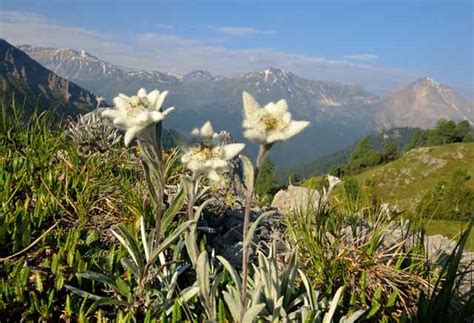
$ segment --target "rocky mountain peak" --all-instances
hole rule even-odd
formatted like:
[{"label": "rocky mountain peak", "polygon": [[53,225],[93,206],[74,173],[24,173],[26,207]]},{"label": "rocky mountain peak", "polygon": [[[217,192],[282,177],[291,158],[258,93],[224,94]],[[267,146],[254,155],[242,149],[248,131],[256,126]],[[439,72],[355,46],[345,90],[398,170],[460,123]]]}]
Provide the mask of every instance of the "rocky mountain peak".
[{"label": "rocky mountain peak", "polygon": [[188,82],[192,81],[201,80],[211,81],[216,79],[210,72],[203,70],[194,70],[190,72],[185,74],[182,79],[184,82]]},{"label": "rocky mountain peak", "polygon": [[26,100],[25,108],[30,109],[36,106],[39,101],[40,106],[48,107],[54,110],[57,116],[74,115],[92,110],[97,104],[95,95],[64,78],[45,68],[25,53],[2,39],[0,39],[0,96],[5,97],[14,96],[21,101]]}]

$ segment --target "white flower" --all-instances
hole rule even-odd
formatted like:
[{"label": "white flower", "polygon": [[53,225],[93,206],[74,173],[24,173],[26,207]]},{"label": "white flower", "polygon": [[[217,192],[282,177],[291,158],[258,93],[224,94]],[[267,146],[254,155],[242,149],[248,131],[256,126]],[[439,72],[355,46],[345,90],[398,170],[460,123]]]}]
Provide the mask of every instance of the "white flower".
[{"label": "white flower", "polygon": [[248,93],[244,91],[243,94],[244,118],[242,126],[245,130],[243,135],[248,139],[262,145],[272,144],[278,141],[283,141],[288,139],[299,133],[310,124],[306,121],[293,121],[290,113],[288,107],[286,100],[282,99],[275,103],[273,102],[268,103],[264,108],[261,108],[257,101]]},{"label": "white flower", "polygon": [[343,182],[337,177],[328,174],[327,177],[329,185],[327,191],[325,187],[323,187],[323,202],[325,203],[328,201],[331,194],[335,186]]},{"label": "white flower", "polygon": [[342,182],[338,177],[334,176],[328,174],[328,181],[330,189],[334,188],[337,185]]},{"label": "white flower", "polygon": [[192,132],[192,141],[190,145],[183,147],[184,153],[181,160],[186,166],[186,168],[190,170],[196,175],[204,174],[210,179],[214,181],[220,181],[220,176],[228,167],[228,161],[234,158],[242,151],[245,146],[244,144],[238,143],[223,145],[222,139],[220,135],[215,133],[210,122],[208,121],[199,129],[194,129]]},{"label": "white flower", "polygon": [[174,108],[169,108],[164,111],[161,111],[161,107],[165,98],[168,93],[167,91],[162,92],[155,90],[147,94],[146,90],[142,88],[138,91],[137,95],[131,97],[121,94],[113,99],[115,107],[111,109],[107,109],[102,112],[102,116],[113,119],[113,123],[118,127],[126,131],[124,139],[126,146],[143,130],[149,126],[163,120],[167,114],[174,110]]}]

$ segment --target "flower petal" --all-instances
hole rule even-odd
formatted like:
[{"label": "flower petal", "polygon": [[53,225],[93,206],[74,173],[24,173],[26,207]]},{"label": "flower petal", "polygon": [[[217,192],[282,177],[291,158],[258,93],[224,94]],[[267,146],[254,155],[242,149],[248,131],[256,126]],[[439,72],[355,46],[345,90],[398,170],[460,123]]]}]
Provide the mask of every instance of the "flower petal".
[{"label": "flower petal", "polygon": [[284,115],[288,110],[288,105],[286,100],[284,99],[282,99],[275,103],[271,102],[265,106],[265,108],[268,112],[277,117],[280,117]]},{"label": "flower petal", "polygon": [[207,172],[206,176],[211,180],[215,182],[217,182],[221,180],[221,176],[214,170],[211,170]]},{"label": "flower petal", "polygon": [[290,125],[289,126],[285,131],[287,137],[286,139],[290,138],[299,133],[307,127],[310,123],[307,121],[291,121]]},{"label": "flower petal", "polygon": [[288,139],[289,137],[285,136],[287,135],[280,131],[274,131],[276,132],[272,132],[269,136],[268,134],[267,141],[267,143],[273,143],[278,141],[282,141]]},{"label": "flower petal", "polygon": [[160,91],[158,90],[154,90],[151,92],[147,94],[149,95],[147,95],[150,107],[154,107],[156,106],[156,102],[160,96]]},{"label": "flower petal", "polygon": [[168,93],[168,91],[163,91],[159,96],[153,106],[154,108],[158,110],[162,108],[161,107]]},{"label": "flower petal", "polygon": [[224,151],[224,159],[227,160],[233,159],[235,157],[244,149],[245,145],[246,144],[238,143],[232,143],[234,144],[229,144],[222,147]]},{"label": "flower petal", "polygon": [[125,145],[128,146],[130,143],[136,136],[139,131],[142,130],[141,128],[137,127],[130,127],[132,128],[128,128],[126,131],[124,138]]},{"label": "flower petal", "polygon": [[254,111],[260,108],[260,106],[253,96],[248,93],[249,92],[244,91],[242,94],[244,111],[244,115],[246,118],[250,118]]},{"label": "flower petal", "polygon": [[158,111],[151,111],[149,114],[150,117],[153,122],[157,122],[162,121],[165,117],[166,116],[162,113]]},{"label": "flower petal", "polygon": [[246,138],[258,144],[266,144],[266,137],[260,132],[254,129],[247,129],[249,130],[245,130],[243,134],[245,138]]},{"label": "flower petal", "polygon": [[135,124],[140,125],[145,125],[150,123],[150,119],[151,115],[150,115],[149,111],[143,111],[139,113],[131,120],[129,120]]},{"label": "flower petal", "polygon": [[162,112],[163,117],[164,116],[166,116],[171,112],[175,110],[175,108],[173,107],[171,107]]},{"label": "flower petal", "polygon": [[202,127],[200,131],[201,136],[205,137],[209,137],[209,138],[213,136],[214,132],[212,125],[210,121],[207,121]]},{"label": "flower petal", "polygon": [[146,97],[147,95],[147,93],[145,89],[144,88],[140,88],[137,94],[138,97]]},{"label": "flower petal", "polygon": [[120,96],[118,96],[114,98],[113,101],[116,107],[120,109],[125,109],[128,105],[128,100]]},{"label": "flower petal", "polygon": [[102,111],[101,116],[113,119],[117,118],[123,114],[123,112],[115,109],[106,109]]}]

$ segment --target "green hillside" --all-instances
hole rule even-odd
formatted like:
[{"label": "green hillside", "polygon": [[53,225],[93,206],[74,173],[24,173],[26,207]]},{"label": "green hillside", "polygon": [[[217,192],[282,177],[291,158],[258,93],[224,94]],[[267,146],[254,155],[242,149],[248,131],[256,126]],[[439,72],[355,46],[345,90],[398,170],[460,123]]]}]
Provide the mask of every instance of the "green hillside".
[{"label": "green hillside", "polygon": [[370,192],[375,194],[384,201],[402,210],[406,210],[412,213],[425,195],[437,185],[441,180],[450,181],[456,171],[464,170],[472,176],[463,184],[469,188],[474,190],[474,143],[456,143],[447,145],[417,148],[409,151],[398,159],[390,163],[373,168],[352,177],[357,180],[365,192]]},{"label": "green hillside", "polygon": [[[284,175],[288,175],[293,173],[303,178],[315,174],[325,174],[335,167],[346,163],[350,158],[353,151],[357,146],[358,142],[335,153],[319,158],[309,163],[304,164],[292,170]],[[386,142],[392,142],[397,148],[400,151],[405,149],[414,135],[420,129],[412,128],[394,128],[371,134],[361,139],[368,138],[369,141],[372,148],[376,150],[381,150]]]}]

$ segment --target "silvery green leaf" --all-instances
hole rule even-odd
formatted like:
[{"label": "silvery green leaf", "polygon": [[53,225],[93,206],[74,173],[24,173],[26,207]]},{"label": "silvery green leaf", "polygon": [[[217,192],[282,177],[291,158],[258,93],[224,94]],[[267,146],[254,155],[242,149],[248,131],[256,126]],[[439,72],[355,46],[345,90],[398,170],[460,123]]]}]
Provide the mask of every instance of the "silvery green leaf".
[{"label": "silvery green leaf", "polygon": [[315,291],[305,273],[299,269],[298,270],[300,276],[304,286],[305,286],[307,298],[306,296],[305,300],[311,308],[311,310],[315,311],[319,309],[318,299],[319,297],[319,293]]},{"label": "silvery green leaf", "polygon": [[352,323],[357,321],[366,311],[367,310],[358,310],[353,313],[346,315],[340,319],[340,323]]},{"label": "silvery green leaf", "polygon": [[77,288],[66,284],[64,286],[66,289],[71,291],[72,293],[91,300],[99,300],[103,298],[103,297],[93,294],[83,290]]},{"label": "silvery green leaf", "polygon": [[[193,285],[193,286],[188,287],[181,292],[177,299],[180,304],[184,304],[188,302],[191,299],[198,294],[199,290],[198,286]],[[172,305],[166,310],[166,313],[169,317],[173,311],[173,305]]]},{"label": "silvery green leaf", "polygon": [[140,273],[138,269],[138,268],[134,262],[130,261],[130,259],[126,258],[122,258],[121,261],[122,265],[125,269],[129,269],[138,279],[140,277]]},{"label": "silvery green leaf", "polygon": [[181,209],[184,203],[184,200],[185,196],[183,187],[181,187],[176,196],[164,213],[161,222],[161,236],[165,236],[164,235],[167,229],[172,222],[175,217]]},{"label": "silvery green leaf", "polygon": [[154,249],[150,255],[150,259],[148,263],[150,263],[151,264],[155,262],[161,252],[162,252],[172,244],[183,232],[184,231],[190,227],[190,226],[194,221],[188,220],[190,221],[187,221],[182,224],[156,248]]},{"label": "silvery green leaf", "polygon": [[248,231],[244,241],[243,244],[244,247],[248,245],[249,245],[253,238],[255,232],[260,222],[267,217],[273,214],[275,212],[273,211],[269,211],[262,214],[253,222]]},{"label": "silvery green leaf", "polygon": [[323,323],[328,323],[332,322],[332,319],[334,315],[340,299],[344,290],[344,287],[340,287],[336,292],[331,302],[331,304],[328,312],[324,315],[323,319]]},{"label": "silvery green leaf", "polygon": [[149,260],[150,250],[147,248],[149,248],[149,244],[147,240],[146,231],[145,220],[143,216],[141,216],[140,219],[140,228],[142,243],[144,250],[147,263]]},{"label": "silvery green leaf", "polygon": [[236,299],[231,293],[227,291],[223,291],[223,296],[226,303],[228,307],[235,322],[239,322],[240,321],[240,317],[241,309],[240,299]]},{"label": "silvery green leaf", "polygon": [[115,287],[115,281],[111,278],[110,277],[100,273],[89,271],[84,271],[86,272],[78,273],[77,276],[83,278],[84,278],[98,282],[108,285],[111,287]]},{"label": "silvery green leaf", "polygon": [[243,171],[243,178],[247,191],[252,192],[253,192],[254,188],[254,182],[255,180],[254,175],[255,173],[253,164],[249,158],[243,155],[240,155],[240,159],[242,163]]},{"label": "silvery green leaf", "polygon": [[[137,248],[132,247],[129,243],[129,241],[126,241],[124,237],[123,237],[112,229],[111,230],[112,233],[126,249],[141,272],[143,268],[143,264],[140,253],[138,252]],[[122,229],[121,232],[123,233]]]},{"label": "silvery green leaf", "polygon": [[172,299],[173,295],[175,291],[176,285],[177,287],[177,282],[179,274],[179,273],[177,270],[173,275],[170,283],[169,284],[168,289],[169,289],[166,297],[168,298],[166,299]]},{"label": "silvery green leaf", "polygon": [[231,276],[238,290],[242,289],[241,288],[241,282],[240,277],[237,273],[235,269],[233,267],[228,261],[228,260],[221,256],[217,256],[217,258],[224,266]]},{"label": "silvery green leaf", "polygon": [[251,307],[247,310],[245,312],[242,322],[245,323],[251,323],[255,321],[258,316],[265,306],[264,304],[258,304]]},{"label": "silvery green leaf", "polygon": [[207,251],[203,251],[199,256],[197,262],[196,271],[198,286],[200,290],[200,295],[205,299],[206,303],[209,303],[209,293],[210,295],[209,286],[209,275],[210,269]]},{"label": "silvery green leaf", "polygon": [[194,246],[194,242],[197,240],[195,232],[191,230],[192,231],[187,231],[185,234],[185,242],[186,248],[192,263],[193,263],[193,265],[197,263],[197,260],[198,256],[195,251]]}]

